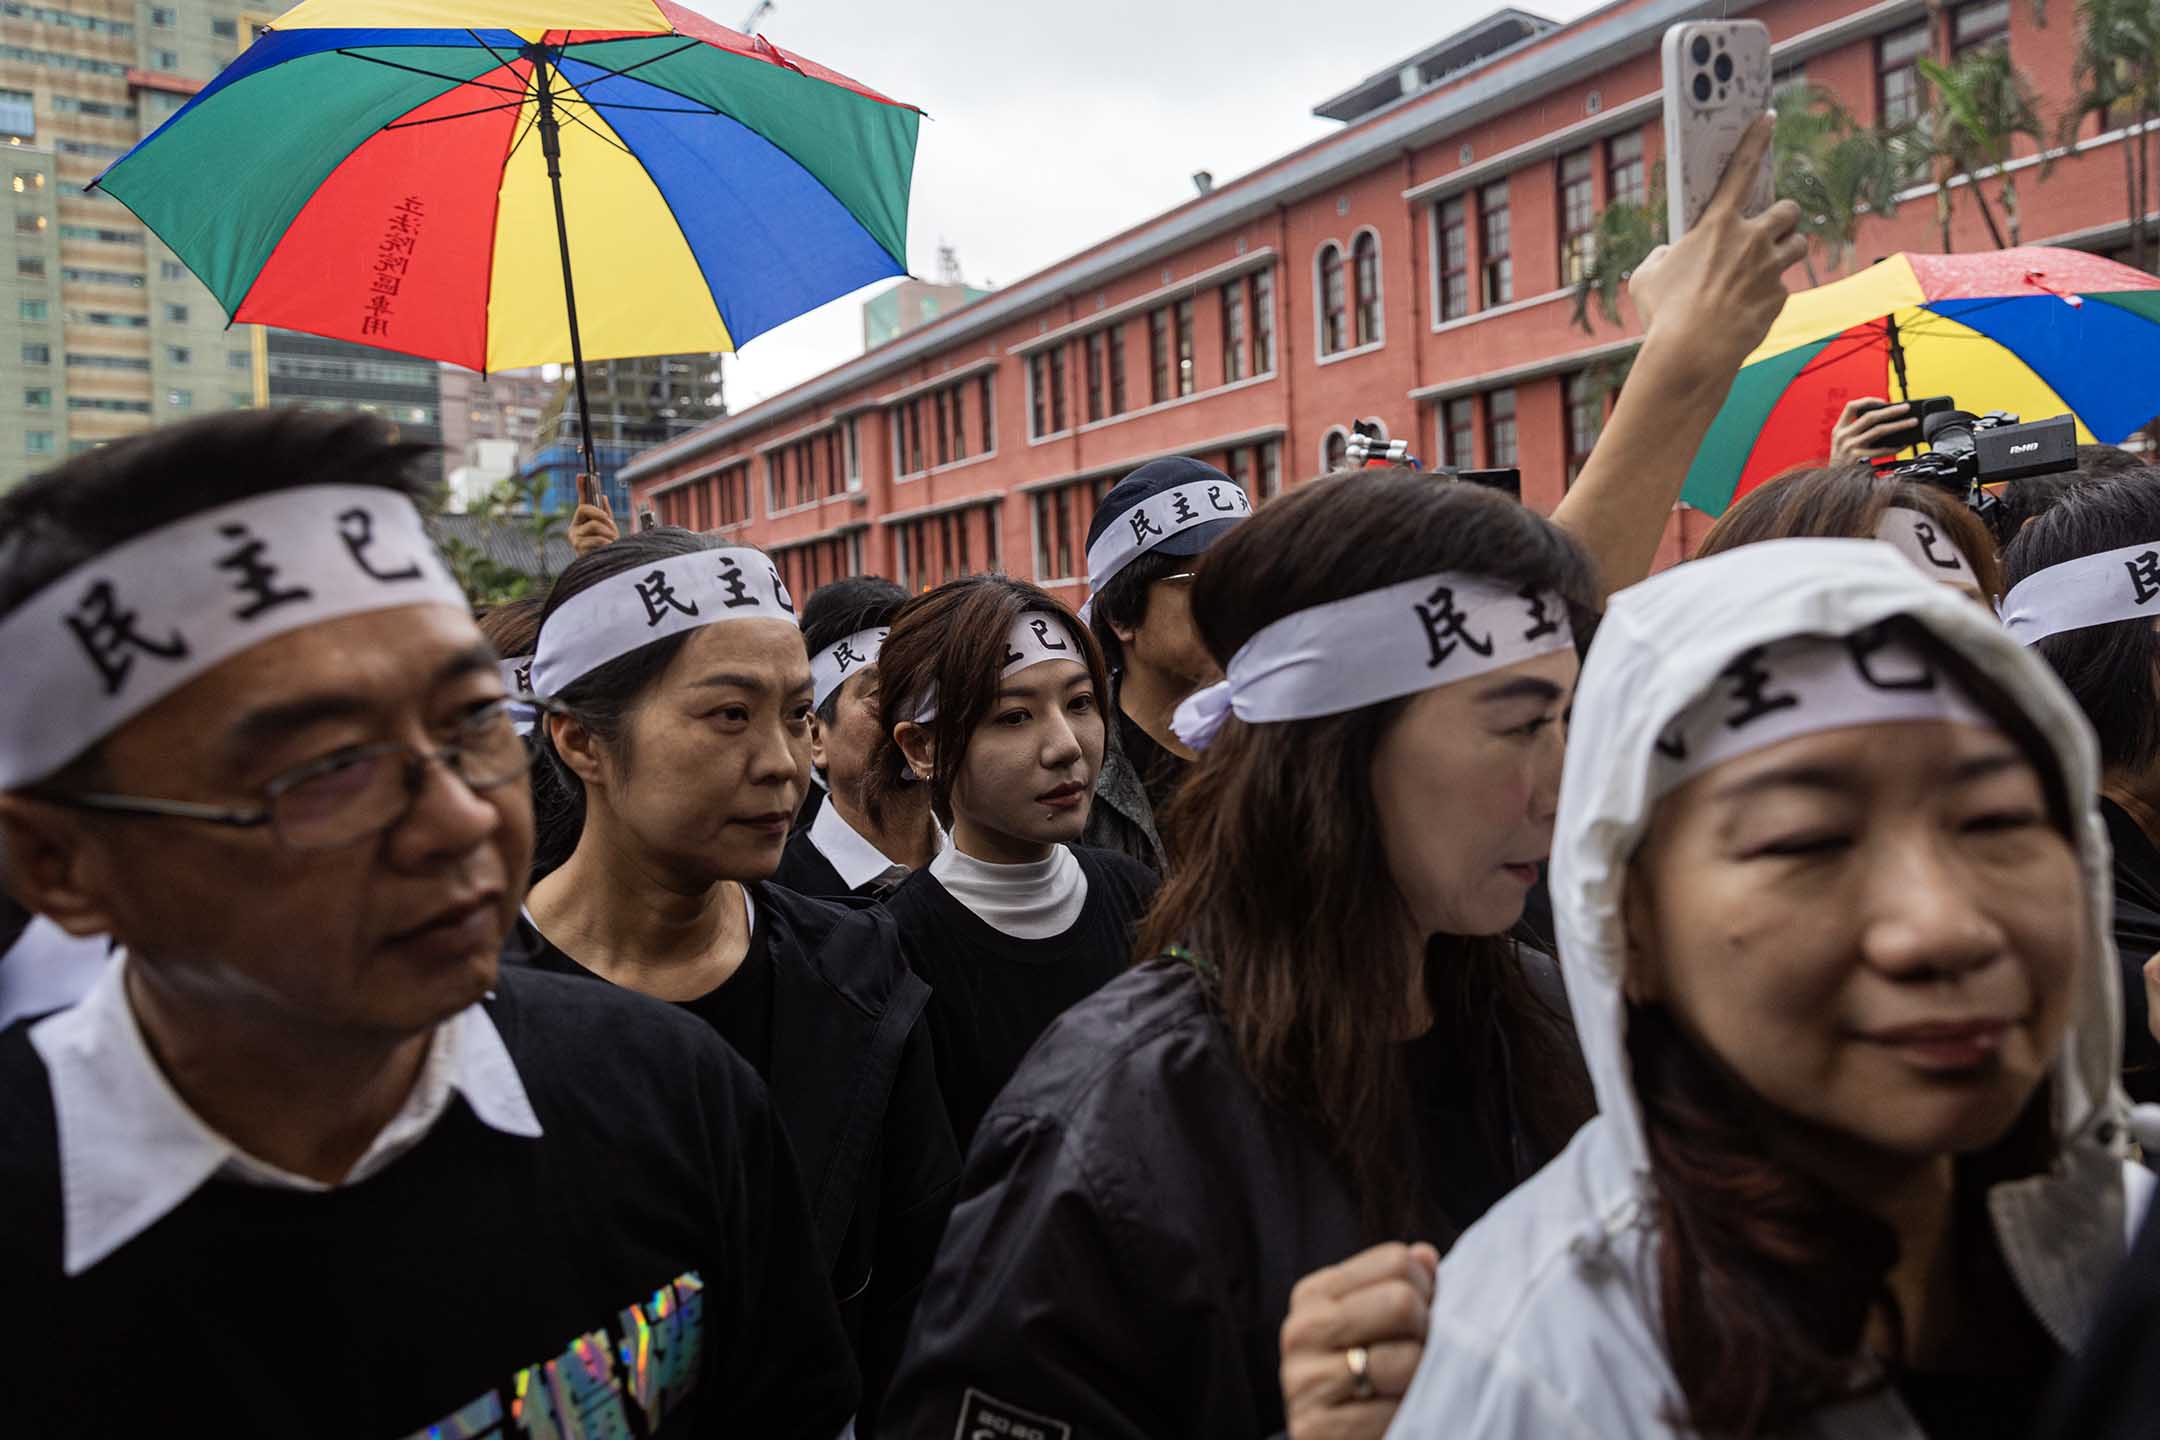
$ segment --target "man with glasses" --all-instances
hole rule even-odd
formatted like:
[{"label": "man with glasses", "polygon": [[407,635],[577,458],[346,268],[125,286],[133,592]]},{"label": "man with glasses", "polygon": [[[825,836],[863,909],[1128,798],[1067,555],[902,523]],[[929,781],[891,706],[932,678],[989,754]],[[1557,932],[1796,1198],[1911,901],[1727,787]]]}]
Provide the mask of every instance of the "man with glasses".
[{"label": "man with glasses", "polygon": [[193,1429],[262,1436],[835,1436],[855,1406],[856,1383],[792,1160],[761,1083],[706,1026],[648,999],[497,963],[520,906],[533,841],[526,759],[496,662],[414,508],[427,452],[365,416],[278,410],[221,415],[103,447],[0,497],[0,855],[9,890],[73,935],[113,935],[122,953],[77,1006],[0,1034],[0,1333],[10,1341],[9,1430],[27,1435],[128,1436]]},{"label": "man with glasses", "polygon": [[1087,534],[1091,599],[1084,609],[1116,680],[1116,704],[1084,844],[1117,850],[1164,872],[1165,857],[1157,820],[1195,755],[1171,732],[1170,719],[1183,699],[1222,676],[1190,619],[1189,592],[1199,555],[1251,511],[1246,493],[1224,473],[1198,461],[1180,457],[1149,462],[1113,487],[1098,507]]}]

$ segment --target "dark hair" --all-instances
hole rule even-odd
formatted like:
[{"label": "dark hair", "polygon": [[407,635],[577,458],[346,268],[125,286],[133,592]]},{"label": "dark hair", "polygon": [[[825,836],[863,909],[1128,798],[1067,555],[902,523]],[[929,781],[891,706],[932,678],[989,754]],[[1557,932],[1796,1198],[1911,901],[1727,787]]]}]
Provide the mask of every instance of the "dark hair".
[{"label": "dark hair", "polygon": [[1145,622],[1151,588],[1164,577],[1195,569],[1200,557],[1167,555],[1158,550],[1140,554],[1115,573],[1092,598],[1089,623],[1105,656],[1106,666],[1114,673],[1124,669],[1123,647],[1114,629],[1119,625],[1134,630]]},{"label": "dark hair", "polygon": [[[889,626],[900,607],[906,603],[907,594],[897,583],[879,576],[852,576],[832,581],[814,591],[803,605],[801,622],[806,648],[812,655],[861,631]],[[816,708],[819,719],[830,726],[837,718],[837,691]]]},{"label": "dark hair", "polygon": [[503,659],[511,659],[533,655],[546,601],[545,596],[533,596],[495,604],[479,612],[475,618],[479,628]]},{"label": "dark hair", "polygon": [[[630,758],[625,740],[629,715],[678,655],[691,632],[678,632],[638,647],[595,668],[549,698],[557,709],[567,712],[627,766]],[[541,626],[573,597],[614,576],[724,544],[720,537],[702,535],[679,527],[665,526],[637,531],[573,560],[553,583],[541,615]],[[535,775],[536,841],[532,878],[536,880],[563,864],[575,850],[586,817],[584,783],[555,750],[551,729],[545,718],[534,728],[543,759]]]},{"label": "dark hair", "polygon": [[428,511],[440,489],[439,477],[421,463],[434,457],[435,446],[403,440],[394,424],[362,413],[279,408],[231,411],[175,424],[98,447],[29,479],[0,498],[0,614],[9,613],[46,585],[95,557],[186,516],[254,497],[314,484],[371,486],[400,492]]},{"label": "dark hair", "polygon": [[909,783],[907,762],[893,734],[899,724],[912,722],[926,699],[935,692],[936,716],[927,726],[940,761],[930,782],[933,812],[950,827],[952,788],[975,730],[994,705],[999,687],[1007,632],[1025,614],[1043,614],[1058,622],[1080,648],[1100,702],[1107,711],[1108,681],[1102,654],[1091,633],[1066,606],[1038,586],[1000,574],[980,574],[950,581],[907,602],[895,616],[879,660],[880,738],[866,781],[866,807],[874,820],[880,818],[883,802]]},{"label": "dark hair", "polygon": [[[1372,758],[1407,698],[1317,719],[1251,726],[1232,716],[1195,763],[1163,819],[1172,865],[1142,928],[1142,956],[1189,945],[1200,961],[1246,1073],[1271,1101],[1305,1117],[1345,1172],[1373,1235],[1450,1232],[1447,1218],[1414,1186],[1403,1058],[1375,1031],[1403,1009],[1402,973],[1384,958],[1401,952],[1411,919],[1387,863],[1371,780]],[[1506,495],[1401,469],[1365,469],[1313,482],[1259,510],[1207,551],[1193,586],[1192,614],[1211,655],[1224,664],[1261,628],[1291,613],[1447,569],[1555,591],[1567,602],[1578,637],[1587,637],[1602,597],[1592,562],[1568,535]],[[1510,938],[1441,936],[1429,940],[1424,977],[1436,1027],[1470,1071],[1488,1139],[1506,1157],[1511,1108],[1535,1145],[1555,1154],[1592,1106],[1564,1020],[1534,992]]]},{"label": "dark hair", "polygon": [[1711,526],[1694,555],[1703,558],[1748,544],[1783,538],[1873,538],[1883,513],[1894,506],[1917,511],[1933,523],[1964,555],[1985,595],[1996,599],[2002,594],[2002,579],[1995,546],[1985,524],[1959,498],[1936,486],[1879,475],[1869,465],[1850,465],[1796,469],[1767,481],[1735,503]]},{"label": "dark hair", "polygon": [[[2160,634],[2143,619],[2080,628],[2045,637],[2033,647],[2065,683],[2097,733],[2104,766],[2141,773],[2160,760],[2160,705],[2156,705],[2155,670],[2160,664]],[[2079,485],[2017,534],[2004,554],[2006,580],[2012,587],[2040,571],[2081,558],[2135,544],[2160,541],[2160,469],[2142,469]]]},{"label": "dark hair", "polygon": [[[1685,1414],[1668,1418],[1697,1432],[1746,1439],[1785,1432],[1819,1408],[1869,1393],[1884,1382],[1856,1379],[1868,1320],[1880,1311],[1891,1325],[1893,1365],[1902,1356],[1903,1320],[1887,1284],[1899,1247],[1890,1224],[1777,1155],[1773,1137],[1794,1123],[1741,1083],[1663,1004],[1630,1002],[1623,1022],[1633,1085],[1642,1111],[1653,1187],[1663,1346],[1681,1390]],[[2075,844],[2070,795],[2059,760],[2031,718],[1971,662],[1917,623],[1901,617],[1888,622],[1898,638],[1931,657],[1998,724],[2039,771],[2051,824]],[[2047,1168],[2054,1149],[2048,1084],[2043,1084],[2011,1133],[1984,1153],[1959,1159],[1959,1203],[1983,1206],[1987,1185]],[[1981,1248],[1965,1257],[1967,1268],[2004,1265],[1983,1219],[1954,1233]]]}]

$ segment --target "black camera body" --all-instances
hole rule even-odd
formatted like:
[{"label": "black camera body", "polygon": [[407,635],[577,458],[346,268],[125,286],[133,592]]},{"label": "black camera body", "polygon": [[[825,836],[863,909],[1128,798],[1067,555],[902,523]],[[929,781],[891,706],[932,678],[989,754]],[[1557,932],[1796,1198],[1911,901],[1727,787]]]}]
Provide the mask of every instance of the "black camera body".
[{"label": "black camera body", "polygon": [[2022,423],[2016,415],[2001,411],[1978,415],[1954,409],[1940,409],[1926,415],[1923,424],[1928,452],[1884,468],[1882,473],[1899,479],[1935,485],[1963,499],[2002,542],[2008,539],[2000,533],[2000,500],[1984,487],[2033,476],[2066,472],[2076,469],[2077,421],[2072,415]]}]

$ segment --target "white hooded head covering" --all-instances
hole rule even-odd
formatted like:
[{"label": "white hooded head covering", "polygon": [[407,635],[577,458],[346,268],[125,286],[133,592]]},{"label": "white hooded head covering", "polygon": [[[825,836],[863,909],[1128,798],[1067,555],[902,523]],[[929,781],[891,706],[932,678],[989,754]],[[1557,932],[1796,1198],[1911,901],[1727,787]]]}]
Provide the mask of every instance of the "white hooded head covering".
[{"label": "white hooded head covering", "polygon": [[2096,747],[2084,716],[2056,677],[1968,595],[1924,577],[1893,548],[1873,540],[1793,539],[1756,544],[1682,565],[1614,596],[1578,680],[1555,828],[1550,887],[1560,956],[1577,1030],[1602,1114],[1618,1127],[1625,1152],[1637,1167],[1648,1162],[1625,1050],[1620,979],[1626,952],[1621,900],[1628,869],[1656,804],[1655,744],[1664,731],[1712,687],[1720,672],[1748,649],[1803,635],[1845,637],[1894,616],[1906,616],[1965,658],[2018,704],[2053,750],[2067,785],[2095,950],[2081,970],[2083,988],[2058,1073],[2058,1135],[2067,1138],[2094,1123],[2115,1092],[2120,1048],[2118,974],[2107,952],[2111,930],[2111,854],[2096,804],[2099,779]]},{"label": "white hooded head covering", "polygon": [[[2036,1318],[2065,1349],[2081,1341],[2150,1193],[2150,1176],[2122,1159],[2117,972],[2109,954],[2109,849],[2096,811],[2097,755],[2084,719],[2057,680],[1968,596],[1922,576],[1895,548],[1873,540],[1796,539],[1763,543],[1680,566],[1614,597],[1578,679],[1556,825],[1551,882],[1561,962],[1578,1034],[1601,1108],[1561,1155],[1497,1204],[1444,1257],[1418,1371],[1389,1431],[1390,1440],[1544,1440],[1553,1436],[1680,1440],[1695,1433],[1671,1417],[1685,1411],[1659,1322],[1657,1225],[1642,1121],[1624,1046],[1622,889],[1666,776],[1656,745],[1744,651],[1803,636],[1846,637],[1895,616],[1908,617],[1965,658],[2022,709],[2054,752],[2067,786],[2093,938],[2054,1087],[2059,1155],[2047,1171],[1993,1185],[1986,1200],[2001,1252]],[[1809,1440],[1924,1440],[1893,1389],[1883,1389],[1812,1415],[1794,1433]]]}]

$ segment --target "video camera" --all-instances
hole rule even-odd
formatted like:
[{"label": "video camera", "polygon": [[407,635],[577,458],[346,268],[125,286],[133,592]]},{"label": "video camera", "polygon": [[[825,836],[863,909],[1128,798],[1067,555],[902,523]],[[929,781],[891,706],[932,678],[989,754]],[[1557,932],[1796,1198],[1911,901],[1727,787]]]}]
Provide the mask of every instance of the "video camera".
[{"label": "video camera", "polygon": [[2000,498],[1984,487],[2038,475],[2068,472],[2076,468],[2077,422],[2071,414],[2022,423],[2017,415],[2002,410],[1979,415],[1955,409],[1949,397],[1931,397],[1912,402],[1914,413],[1921,418],[1922,440],[1928,452],[1881,467],[1880,473],[1899,479],[1933,485],[1963,499],[2002,543]]}]

